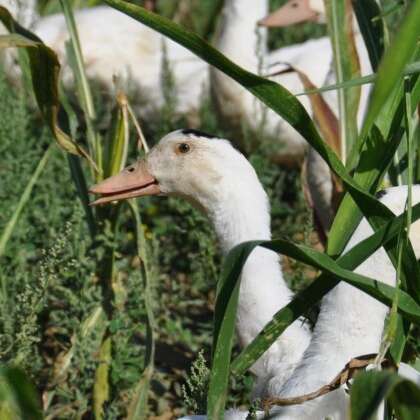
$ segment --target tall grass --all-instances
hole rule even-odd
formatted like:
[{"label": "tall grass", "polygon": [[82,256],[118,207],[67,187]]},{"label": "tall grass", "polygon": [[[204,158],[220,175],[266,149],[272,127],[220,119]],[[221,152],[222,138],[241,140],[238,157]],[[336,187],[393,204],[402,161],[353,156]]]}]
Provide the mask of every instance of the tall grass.
[{"label": "tall grass", "polygon": [[[213,419],[223,418],[231,377],[240,377],[295,319],[306,313],[340,281],[345,281],[393,308],[385,349],[396,364],[405,356],[408,326],[420,324],[420,270],[407,236],[410,224],[420,217],[420,207],[407,204],[407,213],[396,218],[373,195],[380,186],[401,142],[406,138],[409,185],[419,170],[419,146],[414,140],[418,134],[416,110],[420,99],[420,86],[417,69],[403,77],[404,68],[418,60],[420,1],[413,1],[391,43],[367,43],[375,74],[375,82],[368,111],[361,132],[356,131],[354,107],[358,94],[345,89],[346,82],[358,77],[353,53],[343,48],[350,38],[343,24],[349,2],[341,1],[329,8],[332,35],[338,47],[334,49],[340,93],[340,124],[348,155],[345,165],[320,136],[313,122],[299,102],[282,87],[273,82],[240,68],[194,33],[168,20],[122,0],[106,0],[107,3],[183,45],[242,85],[291,124],[321,156],[343,184],[346,192],[330,232],[326,254],[307,246],[284,240],[240,244],[226,259],[217,285],[212,353],[206,414]],[[30,33],[17,25],[1,7],[0,18],[14,34],[3,38],[3,45],[13,45],[27,49],[37,105],[57,142],[70,156],[70,169],[89,224],[92,241],[81,240],[93,258],[85,265],[73,262],[77,270],[91,276],[88,284],[80,284],[83,293],[68,292],[59,278],[71,278],[72,264],[62,266],[59,257],[72,234],[68,230],[47,255],[43,266],[45,282],[40,284],[39,303],[32,315],[34,328],[46,307],[45,290],[52,287],[57,296],[53,302],[70,301],[73,312],[80,301],[90,303],[73,320],[78,319],[80,325],[69,327],[71,342],[64,345],[65,351],[54,350],[54,376],[49,384],[63,384],[57,390],[43,389],[44,410],[50,417],[91,412],[96,419],[117,417],[125,404],[128,418],[146,418],[151,381],[156,371],[154,364],[157,352],[156,333],[161,326],[154,318],[153,280],[157,275],[149,261],[152,255],[138,209],[133,203],[92,211],[87,205],[86,180],[98,181],[117,172],[126,163],[129,140],[129,114],[124,100],[116,103],[108,142],[96,124],[98,116],[85,72],[71,6],[64,0],[61,4],[68,23],[71,39],[67,49],[74,74],[82,113],[75,121],[81,135],[78,139],[68,129],[77,114],[68,98],[58,96],[58,62],[55,54]],[[257,245],[269,248],[320,271],[318,278],[277,314],[255,339],[233,361],[234,327],[239,289],[239,275],[247,257]],[[363,418],[377,407],[376,389],[382,389],[381,399],[387,398],[398,415],[415,412],[416,406],[409,406],[420,391],[412,384],[402,380],[395,374],[372,372],[360,377],[352,394],[352,419]],[[398,287],[394,288],[356,274],[351,271],[381,246],[385,247],[400,276]],[[22,391],[31,393],[25,379],[16,385],[11,383],[9,369],[1,372],[8,391],[0,394],[3,412],[39,415],[39,407],[22,403]],[[131,332],[138,313],[131,317],[118,309],[133,305],[131,286],[143,291],[143,328],[146,352],[144,357],[139,357],[131,336],[121,332],[127,322]],[[119,221],[122,213],[130,227],[124,234],[134,236],[136,252],[130,256],[142,269],[136,277],[125,284],[126,270],[122,269],[117,243],[124,240]],[[345,255],[341,253],[363,214],[376,232]],[[384,33],[376,30],[370,18],[373,6],[370,2],[357,2],[357,16],[364,35]],[[142,375],[124,376],[125,358],[144,367]],[[90,372],[89,380],[81,384],[76,372]],[[20,207],[27,201],[33,185],[22,196]],[[216,270],[212,267],[202,277],[216,277]],[[173,332],[185,330],[174,323],[170,324]],[[66,392],[75,394],[68,408]],[[67,111],[67,116],[57,111],[61,103]],[[26,332],[28,340],[38,332]],[[175,122],[167,116],[168,128]],[[119,386],[130,391],[125,394],[119,391]],[[3,234],[8,241],[10,229]],[[16,221],[11,218],[10,225],[14,228]],[[152,216],[141,214],[144,221]],[[3,293],[3,299],[7,304],[7,293]],[[402,231],[404,240],[397,241]],[[27,299],[35,299],[26,291]],[[84,156],[87,165],[79,160]],[[81,364],[76,369],[74,360]]]}]

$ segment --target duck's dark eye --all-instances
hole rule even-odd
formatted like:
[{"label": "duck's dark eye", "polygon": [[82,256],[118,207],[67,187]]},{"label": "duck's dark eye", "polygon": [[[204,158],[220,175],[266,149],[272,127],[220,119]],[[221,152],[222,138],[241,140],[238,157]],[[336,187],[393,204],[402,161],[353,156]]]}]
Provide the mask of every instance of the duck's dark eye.
[{"label": "duck's dark eye", "polygon": [[292,2],[294,3],[291,3],[291,7],[294,8],[298,8],[299,6],[300,5],[296,2]]},{"label": "duck's dark eye", "polygon": [[179,152],[184,154],[189,152],[190,150],[190,145],[186,143],[180,143],[178,146],[178,150]]},{"label": "duck's dark eye", "polygon": [[135,168],[134,167],[131,167],[127,168],[127,171],[130,172],[134,172],[135,170]]}]

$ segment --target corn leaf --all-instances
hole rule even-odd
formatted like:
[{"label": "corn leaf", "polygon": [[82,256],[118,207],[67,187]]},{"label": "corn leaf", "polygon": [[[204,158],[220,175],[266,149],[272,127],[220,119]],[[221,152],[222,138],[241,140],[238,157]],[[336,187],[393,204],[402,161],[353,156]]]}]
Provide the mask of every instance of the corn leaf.
[{"label": "corn leaf", "polygon": [[[393,115],[387,123],[387,127],[381,127],[385,131],[385,135],[381,134],[383,131],[373,126],[360,154],[360,160],[353,179],[364,189],[373,193],[377,190],[401,142],[404,131],[399,127],[403,124],[404,108],[404,99],[401,94],[399,103]],[[360,212],[352,197],[348,194],[346,194],[336,215],[329,237],[327,252],[331,255],[339,255],[350,237],[361,216]],[[415,82],[411,92],[413,103],[417,103],[420,97],[420,79],[417,75],[413,77]]]},{"label": "corn leaf", "polygon": [[43,117],[53,134],[58,144],[67,152],[89,158],[86,152],[61,129],[58,123],[58,114],[60,109],[60,105],[58,97],[58,78],[60,67],[56,54],[48,47],[44,45],[40,39],[19,25],[11,16],[7,9],[0,6],[0,20],[12,34],[0,36],[0,48],[18,47],[26,50],[29,58],[33,88],[38,106]]},{"label": "corn leaf", "polygon": [[135,200],[129,200],[128,204],[130,208],[135,225],[137,252],[142,262],[142,272],[144,291],[145,306],[146,312],[146,343],[145,368],[137,385],[132,399],[128,408],[127,420],[140,420],[147,419],[148,409],[148,396],[152,377],[154,370],[155,344],[154,334],[155,324],[154,320],[150,280],[149,275],[149,269],[145,239],[140,216],[139,209]]},{"label": "corn leaf", "polygon": [[[297,294],[291,302],[274,315],[273,320],[269,322],[259,334],[241,353],[232,364],[232,373],[240,376],[262,355],[285,329],[294,321],[301,316],[327,293],[338,284],[338,280],[324,274],[321,274],[313,283],[304,290]],[[339,257],[336,261],[342,267],[349,270],[353,270],[359,265],[373,252],[396,237],[405,223],[405,212],[386,224],[379,229],[372,235],[361,242],[345,254]],[[420,219],[420,204],[413,207],[413,221]]]},{"label": "corn leaf", "polygon": [[353,7],[369,56],[373,71],[376,71],[379,65],[381,59],[384,53],[384,41],[385,33],[384,20],[380,18],[381,12],[379,5],[375,0],[353,0]]},{"label": "corn leaf", "polygon": [[[360,65],[353,30],[353,17],[351,4],[351,0],[326,0],[325,5],[326,5],[327,19],[333,50],[335,73],[338,84],[360,76]],[[341,146],[344,160],[345,161],[348,152],[356,141],[358,132],[357,123],[357,116],[360,98],[360,88],[355,87],[347,90],[340,89],[337,93],[338,94],[340,133]]]},{"label": "corn leaf", "polygon": [[410,381],[402,378],[395,373],[387,371],[368,371],[357,376],[351,388],[351,420],[360,420],[373,419],[378,408],[381,402],[385,399],[389,401],[391,406],[395,411],[397,418],[407,420],[415,420],[419,418],[420,414],[420,388]]},{"label": "corn leaf", "polygon": [[[284,240],[246,242],[234,248],[227,257],[219,285],[215,311],[213,354],[213,366],[210,379],[210,390],[208,398],[208,405],[215,408],[208,414],[218,418],[222,415],[226,397],[226,392],[237,305],[239,293],[239,279],[242,267],[245,263],[247,258],[255,247],[261,246],[310,265],[323,271],[323,276],[296,297],[292,302],[280,311],[280,321],[277,313],[274,318],[278,324],[274,326],[272,322],[264,328],[262,332],[244,351],[241,355],[241,361],[234,364],[233,368],[236,374],[251,366],[261,355],[278,337],[278,329],[282,331],[314,303],[335,286],[340,279],[356,287],[374,297],[385,304],[391,307],[395,297],[396,289],[380,282],[352,272],[342,267],[347,267],[352,270],[385,242],[392,239],[391,230],[395,236],[399,231],[394,227],[404,224],[404,219],[398,218],[357,246],[347,254],[339,258],[336,262],[326,255],[305,246],[293,244]],[[399,290],[398,311],[411,321],[420,324],[420,306],[405,292]],[[417,205],[414,213],[416,218],[420,218],[420,205]],[[250,352],[255,352],[250,358]],[[273,332],[273,326],[277,331]]]},{"label": "corn leaf", "polygon": [[379,114],[382,112],[383,105],[387,102],[394,90],[401,81],[401,75],[405,67],[412,58],[415,51],[417,42],[420,35],[420,25],[418,25],[420,18],[420,0],[414,0],[409,8],[397,34],[390,48],[385,54],[381,63],[378,69],[377,79],[372,92],[370,102],[358,142],[354,146],[348,161],[348,167],[353,167],[358,153],[363,143],[363,139],[367,136]]},{"label": "corn leaf", "polygon": [[94,125],[96,115],[89,83],[87,77],[80,43],[76,25],[72,8],[68,0],[60,0],[60,3],[66,23],[70,38],[66,45],[66,55],[76,81],[76,86],[78,94],[84,113],[86,125],[86,135],[90,153],[94,156],[95,162],[98,169],[98,176],[97,181],[102,179],[100,175],[102,171],[102,155],[100,137]]},{"label": "corn leaf", "polygon": [[110,396],[109,381],[109,371],[112,357],[111,352],[111,337],[106,337],[102,343],[99,352],[99,363],[95,373],[95,379],[93,393],[93,411],[95,420],[101,420],[105,418],[104,411],[104,404],[108,401]]},{"label": "corn leaf", "polygon": [[117,101],[117,105],[113,111],[110,130],[106,146],[104,149],[104,156],[103,160],[104,174],[105,178],[113,175],[121,171],[124,167],[126,163],[128,150],[129,138],[129,128],[127,104],[127,99],[123,94],[119,94]]},{"label": "corn leaf", "polygon": [[20,418],[30,420],[41,420],[43,417],[39,397],[37,396],[35,388],[23,371],[16,367],[4,366],[0,366],[0,414],[3,415],[9,416],[10,420]]}]

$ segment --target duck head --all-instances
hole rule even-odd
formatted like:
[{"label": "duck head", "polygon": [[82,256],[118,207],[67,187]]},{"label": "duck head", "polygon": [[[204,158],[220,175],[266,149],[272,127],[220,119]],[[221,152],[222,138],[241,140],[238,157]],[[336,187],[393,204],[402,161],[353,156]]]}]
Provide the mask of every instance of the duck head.
[{"label": "duck head", "polygon": [[257,23],[261,26],[270,27],[284,27],[295,24],[308,21],[313,21],[319,23],[325,23],[325,8],[323,0],[289,0],[287,3]]},{"label": "duck head", "polygon": [[173,132],[162,138],[150,151],[144,158],[129,166],[119,173],[91,187],[90,192],[102,196],[91,204],[94,205],[102,204],[137,197],[155,195],[176,195],[186,198],[208,212],[219,204],[231,200],[235,197],[252,197],[252,194],[261,194],[262,187],[253,168],[244,156],[227,141],[195,130],[185,129]]}]

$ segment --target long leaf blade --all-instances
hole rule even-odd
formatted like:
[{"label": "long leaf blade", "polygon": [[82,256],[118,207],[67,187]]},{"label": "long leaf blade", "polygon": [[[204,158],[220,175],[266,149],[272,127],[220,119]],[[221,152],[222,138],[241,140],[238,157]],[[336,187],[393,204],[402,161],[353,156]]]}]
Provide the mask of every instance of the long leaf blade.
[{"label": "long leaf blade", "polygon": [[[242,375],[270,346],[277,337],[294,321],[301,316],[313,305],[317,302],[330,290],[339,282],[323,274],[304,290],[296,295],[292,301],[285,307],[280,310],[253,341],[249,344],[235,360],[232,365],[232,372],[236,375]],[[336,262],[346,269],[351,270],[355,268],[365,260],[368,256],[382,245],[387,243],[397,236],[405,221],[405,213],[388,223],[368,238],[361,242],[344,255],[340,256]],[[420,219],[420,205],[418,204],[413,209],[413,221]]]}]

